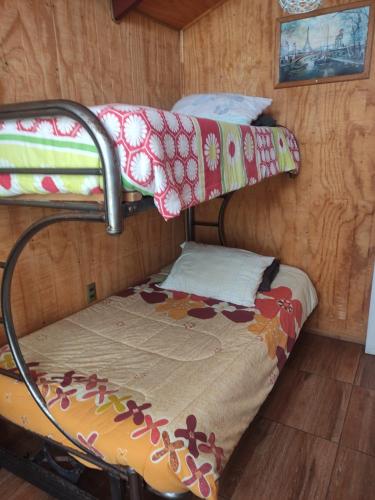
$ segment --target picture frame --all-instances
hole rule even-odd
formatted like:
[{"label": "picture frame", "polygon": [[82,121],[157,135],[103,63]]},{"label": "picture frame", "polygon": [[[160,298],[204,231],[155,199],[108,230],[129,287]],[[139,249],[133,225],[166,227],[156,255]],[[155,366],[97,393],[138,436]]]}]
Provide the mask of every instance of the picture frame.
[{"label": "picture frame", "polygon": [[369,0],[349,3],[333,7],[319,9],[305,14],[277,18],[275,61],[275,88],[280,88],[369,78],[374,28],[375,0]]}]

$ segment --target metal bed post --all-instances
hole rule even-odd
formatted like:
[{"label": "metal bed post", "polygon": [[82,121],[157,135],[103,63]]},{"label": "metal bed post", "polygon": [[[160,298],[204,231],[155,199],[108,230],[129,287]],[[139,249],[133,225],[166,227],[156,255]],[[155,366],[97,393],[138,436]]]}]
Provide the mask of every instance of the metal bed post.
[{"label": "metal bed post", "polygon": [[234,193],[232,192],[221,196],[222,202],[219,211],[218,218],[218,222],[211,222],[197,221],[195,217],[195,211],[194,207],[187,209],[186,216],[186,237],[187,241],[195,241],[196,234],[195,229],[196,226],[205,227],[213,227],[217,228],[220,244],[224,246],[226,245],[225,228],[225,215],[227,207]]}]

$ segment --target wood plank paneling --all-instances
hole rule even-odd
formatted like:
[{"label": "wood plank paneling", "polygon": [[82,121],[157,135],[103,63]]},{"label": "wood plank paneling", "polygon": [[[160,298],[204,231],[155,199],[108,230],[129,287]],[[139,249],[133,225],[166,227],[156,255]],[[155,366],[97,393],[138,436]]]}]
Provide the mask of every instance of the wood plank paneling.
[{"label": "wood plank paneling", "polygon": [[[64,98],[78,100],[87,105],[109,102],[128,102],[170,108],[180,95],[179,33],[133,12],[120,24],[112,22],[108,0],[26,0],[0,0],[0,103],[49,98]],[[104,225],[69,223],[52,227],[34,238],[22,257],[15,277],[13,293],[13,307],[16,324],[21,335],[76,311],[86,305],[85,286],[96,281],[98,297],[102,298],[140,280],[174,258],[179,244],[184,238],[183,219],[167,223],[154,211],[125,220],[125,232],[119,237],[106,237]],[[0,207],[0,260],[4,260],[16,238],[33,220],[51,212],[45,210]]]},{"label": "wood plank paneling", "polygon": [[[273,97],[271,112],[277,120],[295,132],[301,146],[302,168],[299,177],[294,180],[284,177],[273,178],[257,186],[242,190],[236,194],[228,209],[227,229],[228,241],[232,245],[279,256],[283,262],[303,269],[309,274],[317,288],[320,301],[319,306],[308,323],[308,328],[331,336],[344,338],[363,343],[366,330],[375,236],[374,202],[375,184],[374,158],[375,154],[375,62],[373,61],[370,79],[281,89],[273,89],[276,18],[282,14],[275,0],[229,0],[183,32],[183,94],[202,92],[232,92]],[[345,0],[326,0],[325,5],[344,4]]]}]

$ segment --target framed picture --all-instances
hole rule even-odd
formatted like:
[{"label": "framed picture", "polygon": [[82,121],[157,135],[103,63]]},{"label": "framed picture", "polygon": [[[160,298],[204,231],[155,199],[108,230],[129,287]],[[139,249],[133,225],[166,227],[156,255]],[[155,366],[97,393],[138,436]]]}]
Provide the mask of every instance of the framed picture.
[{"label": "framed picture", "polygon": [[277,24],[276,63],[276,88],[365,78],[369,76],[374,24],[374,0],[344,4],[337,7],[321,9],[306,14],[279,18]]}]

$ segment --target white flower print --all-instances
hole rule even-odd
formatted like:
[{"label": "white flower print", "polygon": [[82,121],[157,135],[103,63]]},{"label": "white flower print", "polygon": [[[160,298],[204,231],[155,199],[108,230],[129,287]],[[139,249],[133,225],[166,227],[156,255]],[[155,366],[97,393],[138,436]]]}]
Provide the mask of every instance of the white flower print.
[{"label": "white flower print", "polygon": [[175,190],[171,189],[167,194],[165,198],[164,204],[168,212],[173,215],[177,215],[180,213],[181,209],[181,202],[178,194]]},{"label": "white flower print", "polygon": [[179,127],[179,123],[176,117],[173,113],[165,112],[164,115],[166,119],[169,129],[174,133],[178,131]]},{"label": "white flower print", "polygon": [[154,167],[154,179],[155,185],[154,190],[155,188],[155,193],[159,194],[165,191],[165,190],[167,186],[167,180],[166,175],[162,167],[158,165]]},{"label": "white flower print", "polygon": [[127,162],[127,156],[125,148],[123,144],[116,144],[116,151],[118,155],[120,166],[122,170],[124,170],[126,166]]},{"label": "white flower print", "polygon": [[140,152],[135,155],[131,161],[130,169],[132,177],[139,182],[145,183],[150,176],[151,172],[151,163],[149,158],[144,152]]},{"label": "white flower print", "polygon": [[162,131],[164,127],[164,123],[161,115],[157,110],[151,109],[146,110],[146,115],[149,121],[152,126],[156,131],[160,132]]},{"label": "white flower print", "polygon": [[216,169],[218,165],[219,158],[220,152],[219,143],[214,133],[208,134],[204,148],[204,154],[206,158],[207,164],[210,170],[212,171]]},{"label": "white flower print", "polygon": [[102,118],[103,123],[106,129],[109,133],[111,137],[117,140],[120,133],[121,126],[119,118],[114,114],[112,113],[106,113]]},{"label": "white flower print", "polygon": [[180,115],[180,119],[183,127],[186,131],[186,132],[190,133],[191,132],[193,128],[193,124],[191,119],[187,116],[183,115]]},{"label": "white flower print", "polygon": [[270,156],[272,160],[275,160],[276,157],[274,148],[273,147],[270,151]]},{"label": "white flower print", "polygon": [[187,169],[187,174],[190,181],[192,181],[196,180],[197,176],[197,172],[198,168],[197,163],[194,159],[190,159],[188,162]]},{"label": "white flower print", "polygon": [[191,188],[189,184],[185,184],[183,189],[182,196],[185,206],[187,206],[191,203],[192,199],[192,192]]},{"label": "white flower print", "polygon": [[180,160],[176,160],[174,163],[174,173],[176,181],[180,184],[182,183],[184,176],[184,167],[181,161]]},{"label": "white flower print", "polygon": [[220,196],[220,191],[218,189],[214,189],[210,192],[209,196],[209,200],[216,198]]},{"label": "white flower print", "polygon": [[189,142],[187,137],[183,134],[181,134],[178,139],[178,150],[180,155],[184,158],[185,158],[188,156],[189,152]]},{"label": "white flower print", "polygon": [[145,138],[147,133],[147,129],[146,125],[144,121],[140,116],[136,115],[130,115],[126,120],[124,126],[124,130],[125,138],[128,144],[133,147],[137,147],[141,145],[141,144]]},{"label": "white flower print", "polygon": [[161,160],[165,159],[164,158],[164,150],[161,141],[157,135],[153,134],[151,137],[150,142],[150,148],[153,154],[159,158]]},{"label": "white flower print", "polygon": [[56,125],[59,132],[64,135],[70,135],[76,126],[77,122],[71,118],[67,117],[59,117],[56,121]]},{"label": "white flower print", "polygon": [[195,197],[197,201],[204,201],[204,193],[202,196],[202,192],[201,187],[199,182],[196,182],[195,186],[194,187],[194,197]]},{"label": "white flower print", "polygon": [[295,150],[293,153],[294,159],[297,161],[301,160],[300,159],[300,155],[298,151],[299,150]]},{"label": "white flower print", "polygon": [[36,122],[35,119],[24,119],[19,123],[22,125],[23,129],[26,129],[31,131],[35,126]]},{"label": "white flower print", "polygon": [[245,156],[248,161],[252,161],[254,157],[254,147],[253,140],[250,134],[251,133],[247,133],[245,137],[244,144],[244,150]]},{"label": "white flower print", "polygon": [[175,154],[175,146],[173,138],[170,134],[166,134],[164,138],[164,145],[167,155],[169,158],[173,158]]},{"label": "white flower print", "polygon": [[42,135],[47,137],[53,135],[53,128],[52,124],[49,121],[43,120],[38,124],[38,132]]}]

